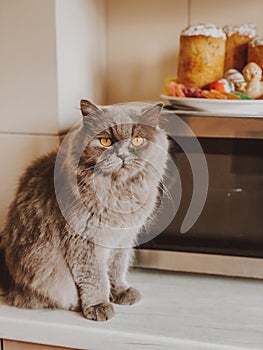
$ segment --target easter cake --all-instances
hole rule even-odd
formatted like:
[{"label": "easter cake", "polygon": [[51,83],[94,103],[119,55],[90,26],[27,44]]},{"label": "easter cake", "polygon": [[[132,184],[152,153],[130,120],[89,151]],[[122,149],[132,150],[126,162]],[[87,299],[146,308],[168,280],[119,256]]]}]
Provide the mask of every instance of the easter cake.
[{"label": "easter cake", "polygon": [[226,46],[225,67],[225,71],[232,68],[242,71],[242,70],[248,61],[248,45],[253,39],[256,35],[256,26],[253,24],[245,24],[241,25],[228,25],[222,28],[226,34],[227,39],[226,40]]},{"label": "easter cake", "polygon": [[178,68],[178,82],[179,82],[189,87],[197,88],[201,88],[214,81],[219,79],[223,76],[224,72],[225,49],[226,35],[222,29],[212,24],[200,24],[196,25],[192,25],[188,27],[181,32],[180,39],[179,61]]},{"label": "easter cake", "polygon": [[248,49],[248,62],[254,62],[258,64],[263,71],[263,38],[255,37],[250,43]]}]

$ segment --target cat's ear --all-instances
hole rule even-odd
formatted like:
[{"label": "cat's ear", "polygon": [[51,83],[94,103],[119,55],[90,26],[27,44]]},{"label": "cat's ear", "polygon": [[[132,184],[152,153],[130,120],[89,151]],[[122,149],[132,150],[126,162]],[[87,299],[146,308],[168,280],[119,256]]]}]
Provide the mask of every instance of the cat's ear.
[{"label": "cat's ear", "polygon": [[83,99],[80,102],[80,106],[81,112],[83,116],[94,115],[95,113],[102,112],[102,110],[97,106],[91,102],[87,100]]},{"label": "cat's ear", "polygon": [[158,125],[158,119],[160,115],[163,108],[163,103],[160,102],[143,110],[141,118],[142,121],[145,121],[145,123],[155,127]]}]

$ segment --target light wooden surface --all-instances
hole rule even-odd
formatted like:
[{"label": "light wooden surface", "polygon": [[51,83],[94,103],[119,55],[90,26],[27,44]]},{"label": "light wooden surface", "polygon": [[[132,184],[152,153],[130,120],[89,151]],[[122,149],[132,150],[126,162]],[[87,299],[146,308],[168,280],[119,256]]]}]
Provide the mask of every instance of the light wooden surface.
[{"label": "light wooden surface", "polygon": [[105,350],[130,350],[147,348],[153,350],[234,350],[263,349],[263,282],[259,280],[239,279],[222,277],[151,271],[147,270],[135,270],[130,273],[129,280],[142,291],[143,297],[141,302],[133,306],[115,306],[116,314],[114,319],[104,323],[96,323],[85,319],[82,314],[64,311],[22,310],[10,307],[5,304],[3,298],[0,307],[0,338],[80,349]]},{"label": "light wooden surface", "polygon": [[68,350],[68,348],[56,347],[49,346],[38,344],[29,343],[6,340],[3,340],[3,349],[1,350]]}]

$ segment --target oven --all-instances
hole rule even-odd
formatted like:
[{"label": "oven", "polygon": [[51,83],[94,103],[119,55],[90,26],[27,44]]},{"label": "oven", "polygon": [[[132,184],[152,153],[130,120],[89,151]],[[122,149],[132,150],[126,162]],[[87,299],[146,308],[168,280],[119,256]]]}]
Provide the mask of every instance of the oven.
[{"label": "oven", "polygon": [[[190,204],[193,192],[193,176],[188,157],[180,147],[180,139],[187,143],[191,137],[178,129],[178,134],[171,141],[170,154],[174,161],[179,172],[182,190],[182,194],[179,207],[175,216],[167,227],[157,236],[151,240],[139,246],[136,250],[135,266],[181,271],[259,278],[263,278],[263,118],[257,117],[220,116],[197,113],[193,116],[187,111],[178,115],[191,129],[198,139],[203,150],[207,164],[209,177],[207,197],[201,214],[191,228],[185,233],[181,233],[180,229]],[[168,169],[166,181],[169,186],[178,186],[178,181]],[[168,118],[174,118],[174,112],[170,112]]]}]

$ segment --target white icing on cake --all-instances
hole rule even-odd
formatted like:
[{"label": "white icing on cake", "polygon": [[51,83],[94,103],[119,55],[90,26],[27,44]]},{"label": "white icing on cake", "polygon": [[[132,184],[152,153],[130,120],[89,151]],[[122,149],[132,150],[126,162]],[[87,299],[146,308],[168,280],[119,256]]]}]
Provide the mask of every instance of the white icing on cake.
[{"label": "white icing on cake", "polygon": [[250,38],[252,38],[256,36],[256,25],[254,24],[244,24],[242,25],[228,25],[223,27],[224,32],[226,33],[228,37],[236,33],[240,34],[241,35],[247,36]]},{"label": "white icing on cake", "polygon": [[187,28],[182,31],[181,35],[184,36],[199,36],[197,35],[209,36],[217,38],[226,38],[226,35],[222,29],[217,26],[213,24],[196,24],[194,25],[188,26]]},{"label": "white icing on cake", "polygon": [[257,37],[253,39],[250,44],[252,47],[261,46],[263,46],[263,40],[262,36],[261,38],[259,37]]}]

